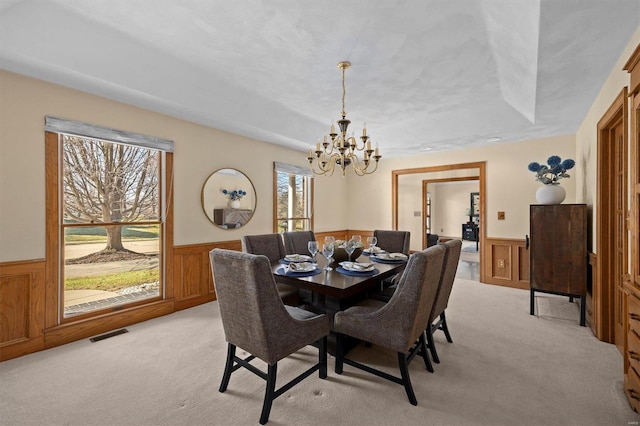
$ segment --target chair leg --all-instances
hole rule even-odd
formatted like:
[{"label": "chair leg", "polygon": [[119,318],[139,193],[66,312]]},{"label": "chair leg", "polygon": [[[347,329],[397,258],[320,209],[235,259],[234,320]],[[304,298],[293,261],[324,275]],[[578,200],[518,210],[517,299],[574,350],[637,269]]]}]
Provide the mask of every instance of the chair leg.
[{"label": "chair leg", "polygon": [[426,369],[430,372],[433,373],[434,371],[433,367],[430,361],[426,343],[425,342],[425,336],[426,332],[423,332],[420,337],[419,339],[420,347],[420,354],[422,355],[425,365]]},{"label": "chair leg", "polygon": [[222,393],[226,391],[230,378],[233,368],[236,346],[229,343],[228,342],[227,360],[226,358],[225,368],[222,381],[219,390]]},{"label": "chair leg", "polygon": [[319,345],[319,377],[322,379],[326,379],[327,375],[327,337],[325,336],[320,340]]},{"label": "chair leg", "polygon": [[263,425],[267,423],[274,398],[275,398],[275,389],[277,369],[277,362],[273,365],[268,365],[267,380],[265,395],[262,411],[259,423]]},{"label": "chair leg", "polygon": [[336,343],[335,366],[335,374],[342,374],[343,370],[343,335],[339,333],[336,333]]},{"label": "chair leg", "polygon": [[442,322],[441,327],[445,334],[446,338],[449,343],[453,343],[447,324],[446,319],[445,312],[442,312],[440,316]]},{"label": "chair leg", "polygon": [[398,362],[403,384],[405,388],[406,393],[411,404],[415,406],[417,405],[417,401],[413,390],[409,375],[407,358],[405,354],[401,352],[398,352]]},{"label": "chair leg", "polygon": [[435,363],[440,363],[439,358],[437,353],[433,336],[433,332],[432,325],[430,324],[425,331],[425,332],[427,339],[427,344],[429,348],[431,355],[432,358]]}]

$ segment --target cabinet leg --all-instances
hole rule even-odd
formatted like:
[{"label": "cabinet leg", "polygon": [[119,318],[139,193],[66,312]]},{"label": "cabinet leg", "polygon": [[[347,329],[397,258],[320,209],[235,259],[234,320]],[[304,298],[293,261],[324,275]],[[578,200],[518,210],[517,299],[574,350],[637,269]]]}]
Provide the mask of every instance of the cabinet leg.
[{"label": "cabinet leg", "polygon": [[534,290],[532,287],[530,290],[530,315],[534,315]]},{"label": "cabinet leg", "polygon": [[580,299],[580,325],[582,326],[586,326],[586,296],[581,296]]}]

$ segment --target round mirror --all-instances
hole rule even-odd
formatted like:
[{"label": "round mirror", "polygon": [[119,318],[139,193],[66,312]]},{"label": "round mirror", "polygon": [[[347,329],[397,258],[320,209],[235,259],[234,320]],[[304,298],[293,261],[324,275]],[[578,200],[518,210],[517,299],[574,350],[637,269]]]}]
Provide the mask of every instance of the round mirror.
[{"label": "round mirror", "polygon": [[211,174],[203,184],[201,199],[204,213],[211,222],[222,229],[236,229],[245,225],[251,218],[255,210],[256,202],[255,188],[247,176],[235,169],[220,169]]}]

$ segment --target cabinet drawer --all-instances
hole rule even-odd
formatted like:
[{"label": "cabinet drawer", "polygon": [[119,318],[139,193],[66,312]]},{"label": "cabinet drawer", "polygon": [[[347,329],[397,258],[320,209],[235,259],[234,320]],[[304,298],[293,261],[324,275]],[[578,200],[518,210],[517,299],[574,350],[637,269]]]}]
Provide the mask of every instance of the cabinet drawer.
[{"label": "cabinet drawer", "polygon": [[[640,372],[640,336],[639,332],[630,327],[630,329],[627,335],[627,344],[629,360],[630,365],[636,370]],[[640,392],[640,388],[636,389]]]},{"label": "cabinet drawer", "polygon": [[639,412],[640,410],[640,378],[634,368],[630,367],[626,378],[627,380],[625,388],[625,392],[628,398],[628,400],[634,411]]},{"label": "cabinet drawer", "polygon": [[627,299],[628,303],[628,307],[629,323],[630,328],[638,330],[640,335],[640,302],[634,295],[630,295]]}]

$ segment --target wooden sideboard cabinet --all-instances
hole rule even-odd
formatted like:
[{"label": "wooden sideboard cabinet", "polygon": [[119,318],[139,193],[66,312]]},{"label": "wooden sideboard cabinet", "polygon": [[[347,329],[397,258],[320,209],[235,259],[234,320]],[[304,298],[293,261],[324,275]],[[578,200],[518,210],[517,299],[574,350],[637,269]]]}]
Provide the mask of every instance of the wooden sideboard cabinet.
[{"label": "wooden sideboard cabinet", "polygon": [[238,226],[242,226],[246,224],[252,215],[253,211],[249,209],[240,209],[225,208],[221,209],[214,209],[214,224],[222,226],[227,226],[230,228],[234,228]]},{"label": "wooden sideboard cabinet", "polygon": [[534,295],[536,291],[569,296],[571,302],[575,296],[580,298],[580,325],[585,326],[587,266],[588,255],[587,250],[587,220],[585,204],[559,204],[555,205],[530,205],[530,233],[529,240],[530,262],[530,313],[534,316]]},{"label": "wooden sideboard cabinet", "polygon": [[634,411],[640,412],[640,290],[627,287],[626,290],[627,295],[628,323],[625,337],[627,339],[625,359],[625,391],[628,400]]}]

